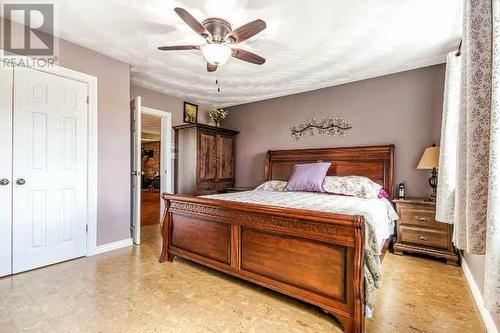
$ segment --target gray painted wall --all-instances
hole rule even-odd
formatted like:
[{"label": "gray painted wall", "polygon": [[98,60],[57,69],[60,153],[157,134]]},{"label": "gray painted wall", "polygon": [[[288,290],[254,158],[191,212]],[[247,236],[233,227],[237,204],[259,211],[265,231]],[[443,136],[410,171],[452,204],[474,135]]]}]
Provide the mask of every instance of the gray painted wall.
[{"label": "gray painted wall", "polygon": [[[170,112],[172,115],[172,122],[173,126],[183,124],[183,114],[184,100],[180,98],[175,97],[137,86],[131,85],[130,89],[132,98],[140,96],[142,100],[142,105],[148,107],[159,110]],[[206,123],[207,119],[206,111],[206,107],[202,105],[198,105],[198,122],[202,123]]]},{"label": "gray painted wall", "polygon": [[[237,141],[236,160],[236,183],[240,186],[255,186],[263,181],[265,152],[270,149],[288,149],[386,144],[396,144],[395,176],[395,185],[405,181],[409,196],[426,196],[430,193],[427,181],[429,173],[415,169],[419,159],[425,148],[435,142],[439,145],[445,65],[437,65],[333,87],[237,106],[230,108],[230,115],[223,126],[240,131]],[[341,116],[350,121],[353,127],[346,136],[333,139],[328,137],[316,136],[312,138],[303,138],[295,143],[290,135],[290,127],[314,117],[318,120],[332,116]]]},{"label": "gray painted wall", "polygon": [[60,39],[59,61],[62,66],[98,77],[98,186],[97,219],[97,245],[99,245],[130,238],[130,118],[129,114],[130,88],[130,69],[129,65],[101,54]]}]

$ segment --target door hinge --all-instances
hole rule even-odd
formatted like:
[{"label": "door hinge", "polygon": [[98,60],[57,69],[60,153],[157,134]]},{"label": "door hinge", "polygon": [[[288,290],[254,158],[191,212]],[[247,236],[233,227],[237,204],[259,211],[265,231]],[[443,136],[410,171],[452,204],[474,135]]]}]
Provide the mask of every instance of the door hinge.
[{"label": "door hinge", "polygon": [[89,96],[87,96],[86,99],[86,103],[89,104]]},{"label": "door hinge", "polygon": [[89,227],[87,223],[86,227],[86,231],[88,234]]}]

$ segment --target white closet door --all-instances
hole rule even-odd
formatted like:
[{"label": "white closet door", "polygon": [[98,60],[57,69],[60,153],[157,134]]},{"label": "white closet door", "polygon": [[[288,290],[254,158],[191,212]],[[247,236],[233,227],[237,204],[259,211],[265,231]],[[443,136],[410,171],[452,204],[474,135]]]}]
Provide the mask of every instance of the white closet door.
[{"label": "white closet door", "polygon": [[12,231],[12,143],[12,97],[13,71],[4,69],[0,71],[0,276],[12,274],[12,245],[11,241]]},{"label": "white closet door", "polygon": [[87,84],[59,76],[25,68],[16,68],[14,72],[13,183],[13,273],[27,270],[86,255],[87,184]]}]

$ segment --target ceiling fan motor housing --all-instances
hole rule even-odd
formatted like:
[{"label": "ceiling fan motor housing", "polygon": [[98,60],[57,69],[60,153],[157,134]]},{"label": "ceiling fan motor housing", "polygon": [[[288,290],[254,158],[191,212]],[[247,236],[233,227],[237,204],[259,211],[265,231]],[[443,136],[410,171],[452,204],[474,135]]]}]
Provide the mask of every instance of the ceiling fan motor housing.
[{"label": "ceiling fan motor housing", "polygon": [[232,31],[232,27],[230,23],[223,19],[214,17],[216,18],[209,18],[203,21],[202,24],[212,37],[212,42],[220,43],[225,41],[226,36]]}]

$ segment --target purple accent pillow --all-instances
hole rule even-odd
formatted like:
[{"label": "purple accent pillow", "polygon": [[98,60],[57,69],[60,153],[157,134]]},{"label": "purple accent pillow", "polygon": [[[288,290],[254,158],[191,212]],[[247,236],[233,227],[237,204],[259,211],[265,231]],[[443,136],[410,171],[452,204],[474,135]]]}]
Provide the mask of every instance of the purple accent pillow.
[{"label": "purple accent pillow", "polygon": [[390,199],[390,195],[388,191],[386,189],[382,188],[381,188],[378,195],[378,198],[383,198]]},{"label": "purple accent pillow", "polygon": [[292,173],[288,181],[285,191],[293,191],[316,192],[324,192],[323,187],[323,183],[326,176],[327,172],[331,165],[331,163],[320,163],[298,164],[294,165]]}]

